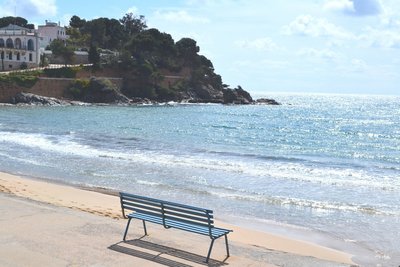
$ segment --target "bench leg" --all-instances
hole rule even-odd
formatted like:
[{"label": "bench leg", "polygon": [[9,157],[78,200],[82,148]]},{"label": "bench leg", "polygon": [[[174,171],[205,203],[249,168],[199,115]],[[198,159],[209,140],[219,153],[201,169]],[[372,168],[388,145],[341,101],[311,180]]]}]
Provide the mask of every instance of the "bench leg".
[{"label": "bench leg", "polygon": [[225,235],[225,240],[227,253],[227,257],[231,256],[230,255],[229,251],[228,240],[227,235]]},{"label": "bench leg", "polygon": [[147,233],[146,223],[145,225],[145,220],[142,220],[143,224],[144,231],[145,235],[149,235]]},{"label": "bench leg", "polygon": [[126,237],[130,223],[132,218],[128,218],[128,220],[124,235],[123,240],[124,241],[126,241]]},{"label": "bench leg", "polygon": [[206,260],[205,262],[208,263],[210,256],[213,246],[215,239],[212,239],[209,249]]}]

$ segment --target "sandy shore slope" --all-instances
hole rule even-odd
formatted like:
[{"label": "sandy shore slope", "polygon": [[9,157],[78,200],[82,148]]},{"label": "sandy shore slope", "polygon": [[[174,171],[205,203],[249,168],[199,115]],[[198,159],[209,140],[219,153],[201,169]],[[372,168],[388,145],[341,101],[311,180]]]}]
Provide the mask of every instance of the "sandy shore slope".
[{"label": "sandy shore slope", "polygon": [[[20,177],[0,172],[0,224],[0,266],[153,266],[204,266],[204,261],[210,240],[206,237],[172,229],[166,230],[157,225],[149,224],[148,229],[150,235],[140,239],[143,233],[141,223],[134,222],[128,235],[129,242],[121,242],[126,220],[122,219],[118,196],[45,181]],[[355,264],[351,261],[351,255],[332,249],[270,233],[265,233],[217,222],[216,225],[229,228],[235,231],[229,235],[231,258],[225,259],[224,239],[216,240],[209,265],[214,266],[226,265],[238,266],[350,266]]]}]

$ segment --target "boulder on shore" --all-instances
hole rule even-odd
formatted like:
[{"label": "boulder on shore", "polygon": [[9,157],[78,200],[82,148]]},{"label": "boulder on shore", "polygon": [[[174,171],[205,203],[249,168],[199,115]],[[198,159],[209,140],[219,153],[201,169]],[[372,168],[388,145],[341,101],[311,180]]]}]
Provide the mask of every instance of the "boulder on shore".
[{"label": "boulder on shore", "polygon": [[224,104],[251,104],[254,102],[250,94],[246,91],[239,87],[240,88],[232,89],[224,89],[223,92]]},{"label": "boulder on shore", "polygon": [[256,100],[256,104],[265,105],[281,105],[280,103],[273,99],[261,98]]},{"label": "boulder on shore", "polygon": [[126,104],[130,103],[130,99],[121,93],[119,91],[108,79],[92,77],[90,80],[89,86],[86,92],[80,100],[84,102],[93,103],[106,103],[110,104],[111,103],[115,104],[122,103]]},{"label": "boulder on shore", "polygon": [[11,99],[10,103],[13,104],[18,104],[39,105],[47,105],[51,106],[62,105],[68,105],[72,104],[70,102],[51,97],[49,97],[41,96],[30,93],[19,92],[13,97]]}]

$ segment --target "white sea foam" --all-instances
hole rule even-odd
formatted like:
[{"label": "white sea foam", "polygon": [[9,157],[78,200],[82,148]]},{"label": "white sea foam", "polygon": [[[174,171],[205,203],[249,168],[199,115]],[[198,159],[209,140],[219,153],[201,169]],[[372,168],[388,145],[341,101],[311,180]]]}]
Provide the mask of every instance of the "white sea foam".
[{"label": "white sea foam", "polygon": [[343,187],[362,187],[375,188],[387,190],[400,190],[400,181],[395,181],[383,175],[378,177],[363,170],[315,166],[307,166],[301,163],[290,163],[271,160],[267,162],[245,161],[228,157],[213,157],[202,155],[193,155],[187,156],[168,154],[164,154],[160,152],[144,151],[137,151],[133,150],[128,152],[102,149],[82,144],[75,140],[73,135],[69,135],[55,136],[51,135],[5,132],[0,133],[0,142],[6,142],[28,147],[59,153],[63,155],[75,155],[83,157],[98,157],[130,161],[145,164],[155,164],[159,166],[166,166],[180,168],[189,168],[212,171],[219,171],[236,174],[258,177],[267,177],[275,179],[289,180]]},{"label": "white sea foam", "polygon": [[85,157],[118,157],[118,153],[112,153],[92,147],[88,145],[84,145],[78,142],[72,140],[71,135],[56,136],[41,134],[16,133],[6,132],[2,132],[0,136],[0,142],[4,142],[13,143],[17,145],[33,148],[41,149],[41,150],[54,152],[66,155],[75,155]]},{"label": "white sea foam", "polygon": [[369,214],[380,215],[400,216],[400,211],[395,211],[380,209],[371,206],[363,205],[357,205],[349,203],[339,202],[318,201],[314,200],[289,197],[274,197],[262,195],[249,195],[243,194],[239,192],[233,193],[229,193],[212,190],[209,190],[208,193],[221,198],[245,201],[249,201],[255,203],[261,203],[283,206],[292,207],[307,208],[311,209],[315,213],[322,213],[335,211],[358,212]]},{"label": "white sea foam", "polygon": [[17,161],[26,163],[37,166],[50,166],[50,165],[42,161],[41,162],[31,159],[27,158],[15,157],[11,155],[4,153],[0,153],[0,157],[5,157],[14,161]]},{"label": "white sea foam", "polygon": [[161,183],[154,182],[143,180],[136,180],[137,185],[138,184],[150,186],[163,186],[163,184]]}]

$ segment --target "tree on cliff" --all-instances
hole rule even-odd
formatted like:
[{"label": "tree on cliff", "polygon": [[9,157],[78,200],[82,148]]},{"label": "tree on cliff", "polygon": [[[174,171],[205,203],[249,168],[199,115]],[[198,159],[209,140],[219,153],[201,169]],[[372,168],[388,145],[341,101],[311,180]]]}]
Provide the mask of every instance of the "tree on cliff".
[{"label": "tree on cliff", "polygon": [[176,51],[174,41],[170,34],[165,33],[161,33],[158,29],[149,29],[139,33],[129,41],[125,47],[127,51],[130,51],[133,57],[140,62],[144,62],[146,61],[154,65],[161,67],[165,67],[168,63],[168,58],[172,57],[176,55]]},{"label": "tree on cliff", "polygon": [[30,29],[34,29],[34,25],[32,24],[28,24],[28,21],[24,18],[20,17],[16,17],[8,16],[9,17],[4,17],[0,18],[0,28],[5,27],[11,24],[17,25],[22,27]]},{"label": "tree on cliff", "polygon": [[88,48],[91,46],[96,46],[100,48],[114,50],[120,50],[132,36],[134,36],[147,28],[144,18],[144,16],[136,17],[131,13],[127,13],[121,20],[105,18],[103,17],[87,21],[75,15],[71,17],[67,32],[70,36],[70,43],[82,46]]},{"label": "tree on cliff", "polygon": [[69,23],[70,27],[77,29],[81,29],[86,23],[86,20],[85,19],[81,19],[79,16],[73,15],[75,16],[72,16]]},{"label": "tree on cliff", "polygon": [[141,32],[147,28],[145,18],[142,14],[138,17],[134,16],[133,13],[127,13],[123,18],[119,20],[123,27],[125,34],[129,37],[133,36]]},{"label": "tree on cliff", "polygon": [[50,45],[50,49],[55,57],[59,57],[63,58],[64,62],[65,66],[66,65],[72,62],[74,54],[74,50],[71,46],[67,46],[63,41],[59,39],[56,39],[52,41]]},{"label": "tree on cliff", "polygon": [[100,54],[97,47],[95,46],[91,46],[89,50],[88,57],[89,62],[92,63],[94,68],[96,68],[100,67]]},{"label": "tree on cliff", "polygon": [[186,63],[190,63],[189,64],[194,62],[198,52],[200,51],[200,49],[197,45],[196,41],[190,38],[183,38],[176,43],[176,47],[178,54],[178,56],[182,57],[186,62]]}]

